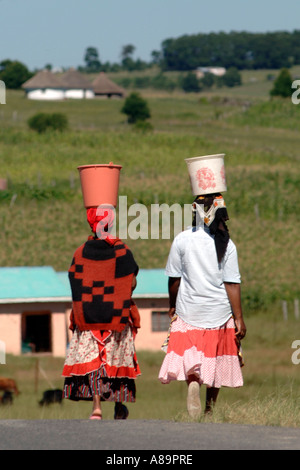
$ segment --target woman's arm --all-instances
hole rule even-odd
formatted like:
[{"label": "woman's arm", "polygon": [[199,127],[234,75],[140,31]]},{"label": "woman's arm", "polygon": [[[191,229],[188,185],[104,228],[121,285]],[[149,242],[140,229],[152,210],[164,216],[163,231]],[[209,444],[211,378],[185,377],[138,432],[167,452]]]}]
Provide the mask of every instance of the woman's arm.
[{"label": "woman's arm", "polygon": [[233,313],[235,321],[236,327],[236,335],[239,340],[243,339],[246,334],[246,326],[244,322],[243,317],[241,302],[241,289],[239,283],[234,283],[224,282],[225,287]]},{"label": "woman's arm", "polygon": [[169,317],[172,318],[172,317],[175,313],[176,300],[180,283],[181,279],[179,276],[179,278],[175,278],[169,277],[168,287],[169,293]]},{"label": "woman's arm", "polygon": [[133,275],[132,282],[132,292],[133,292],[137,285],[137,282],[136,277],[137,276]]}]

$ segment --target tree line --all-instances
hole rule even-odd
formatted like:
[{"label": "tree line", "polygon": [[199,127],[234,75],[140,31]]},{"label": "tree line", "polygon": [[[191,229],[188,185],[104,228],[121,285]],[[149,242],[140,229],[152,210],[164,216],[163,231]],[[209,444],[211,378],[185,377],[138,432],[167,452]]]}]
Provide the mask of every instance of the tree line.
[{"label": "tree line", "polygon": [[152,50],[149,63],[139,59],[134,60],[133,55],[136,49],[134,45],[130,44],[123,46],[120,55],[120,63],[101,62],[98,50],[94,47],[87,48],[84,58],[85,65],[78,68],[88,73],[101,71],[116,72],[121,70],[136,71],[144,70],[157,64],[161,71],[190,71],[195,70],[199,67],[212,66],[218,66],[226,68],[249,69],[274,69],[289,68],[300,63],[300,29],[292,32],[280,31],[263,33],[237,32],[223,33],[225,32],[189,35],[164,40],[161,45],[161,50]]},{"label": "tree line", "polygon": [[234,32],[226,33],[222,32],[216,33],[189,35],[184,35],[175,39],[167,39],[162,42],[162,48],[159,60],[160,65],[163,70],[175,71],[183,71],[194,70],[198,67],[205,66],[221,66],[226,68],[235,67],[240,70],[245,69],[274,69],[287,68],[300,63],[300,30],[295,30],[292,32],[281,31],[264,33]]},{"label": "tree line", "polygon": [[[87,73],[130,71],[140,71],[150,68],[154,65],[158,67],[161,73],[154,80],[152,86],[160,88],[172,89],[177,85],[162,74],[168,71],[190,72],[195,71],[198,67],[215,66],[224,67],[229,73],[224,82],[218,81],[217,86],[233,86],[238,85],[240,80],[237,71],[245,69],[276,69],[289,68],[294,65],[300,64],[300,29],[292,32],[285,31],[262,33],[236,32],[226,33],[222,32],[205,34],[185,35],[175,39],[167,39],[162,42],[160,51],[152,51],[150,61],[146,62],[140,59],[134,59],[135,46],[131,44],[124,45],[120,54],[120,63],[102,62],[97,48],[88,46],[83,57],[84,65],[78,66],[78,70]],[[37,71],[30,71],[23,63],[7,59],[0,61],[0,80],[4,81],[7,88],[20,88],[22,84]],[[206,88],[211,86],[212,77],[207,75],[205,81],[189,85],[195,78],[191,76],[186,77],[187,88]],[[146,83],[139,83],[139,88],[145,87]],[[51,64],[46,64],[45,68],[52,69]],[[146,79],[140,77],[140,82]],[[230,85],[225,82],[230,81]]]}]

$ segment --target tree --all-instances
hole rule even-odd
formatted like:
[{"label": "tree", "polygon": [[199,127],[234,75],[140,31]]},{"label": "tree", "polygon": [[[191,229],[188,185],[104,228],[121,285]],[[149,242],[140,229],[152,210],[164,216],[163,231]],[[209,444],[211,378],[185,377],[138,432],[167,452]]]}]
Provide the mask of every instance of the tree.
[{"label": "tree", "polygon": [[131,71],[135,69],[135,63],[133,59],[132,60],[132,56],[135,50],[135,46],[131,45],[133,44],[130,44],[123,46],[121,53],[121,59],[122,65],[126,70]]},{"label": "tree", "polygon": [[151,52],[152,62],[154,64],[155,64],[159,65],[161,61],[162,57],[162,55],[160,51],[154,50]]},{"label": "tree", "polygon": [[29,71],[25,65],[18,61],[5,60],[0,63],[0,78],[5,84],[6,88],[11,89],[16,89],[20,88],[22,84],[34,75]]},{"label": "tree", "polygon": [[182,79],[182,87],[185,92],[199,92],[201,89],[201,87],[198,79],[194,73],[190,72]]},{"label": "tree", "polygon": [[101,63],[99,59],[98,50],[94,47],[88,47],[85,53],[84,60],[86,64],[86,71],[89,73],[96,73],[100,71],[101,69]]},{"label": "tree", "polygon": [[223,78],[223,83],[228,87],[232,87],[241,85],[241,76],[239,72],[236,67],[230,67],[226,72],[222,78]]},{"label": "tree", "polygon": [[123,46],[121,54],[122,59],[124,59],[128,57],[132,56],[135,50],[135,46],[131,44],[130,44]]},{"label": "tree", "polygon": [[127,115],[128,119],[128,123],[132,124],[138,121],[144,121],[151,117],[151,116],[147,101],[142,98],[139,94],[134,92],[129,95],[126,99],[124,104],[121,110],[121,112]]},{"label": "tree", "polygon": [[169,91],[173,91],[176,87],[176,83],[172,80],[168,78],[168,77],[161,73],[158,74],[152,78],[151,82],[151,86],[156,89],[160,89]]},{"label": "tree", "polygon": [[226,68],[235,67],[239,70],[244,69],[276,69],[287,67],[287,68],[300,63],[300,50],[299,46],[300,34],[300,30],[296,30],[292,32],[283,31],[262,33],[237,32],[233,31],[229,33],[224,32],[192,35],[184,35],[175,39],[168,39],[162,42],[162,59],[159,63],[164,70],[192,71],[201,66],[221,66]]},{"label": "tree", "polygon": [[285,68],[283,68],[274,82],[274,85],[271,91],[270,90],[270,95],[273,96],[290,97],[292,93],[292,87],[291,89],[292,83],[293,81],[289,71]]},{"label": "tree", "polygon": [[215,81],[214,76],[212,73],[208,72],[204,74],[204,75],[200,80],[200,81],[204,88],[210,88],[214,85]]}]

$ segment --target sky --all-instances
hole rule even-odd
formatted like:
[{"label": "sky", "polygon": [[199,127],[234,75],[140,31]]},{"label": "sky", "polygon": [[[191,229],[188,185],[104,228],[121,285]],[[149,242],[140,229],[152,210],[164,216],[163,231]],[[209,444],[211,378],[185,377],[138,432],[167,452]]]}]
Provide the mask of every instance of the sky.
[{"label": "sky", "polygon": [[135,48],[133,59],[141,59],[147,62],[151,61],[151,51],[161,50],[161,44],[165,39],[201,33],[240,31],[258,32],[279,31],[292,31],[299,28],[300,0],[123,0],[0,0],[0,61],[7,59],[20,61],[31,70],[40,69],[49,63],[54,67],[77,67],[85,64],[84,59],[85,52],[88,47],[96,47],[101,62],[120,63],[122,47],[131,43]]}]

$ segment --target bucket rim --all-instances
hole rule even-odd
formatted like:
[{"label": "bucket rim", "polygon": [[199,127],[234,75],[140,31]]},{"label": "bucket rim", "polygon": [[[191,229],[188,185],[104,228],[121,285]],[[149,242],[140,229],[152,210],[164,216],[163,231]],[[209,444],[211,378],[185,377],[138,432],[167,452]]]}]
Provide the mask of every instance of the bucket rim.
[{"label": "bucket rim", "polygon": [[79,171],[83,169],[90,168],[100,168],[98,167],[106,168],[110,168],[115,169],[113,168],[121,169],[122,167],[122,165],[113,164],[112,162],[108,164],[91,164],[81,165],[76,168],[79,170]]},{"label": "bucket rim", "polygon": [[196,162],[195,161],[211,159],[216,158],[220,158],[220,157],[224,158],[226,154],[225,153],[221,153],[219,154],[215,154],[203,156],[198,156],[184,159],[188,163]]}]

